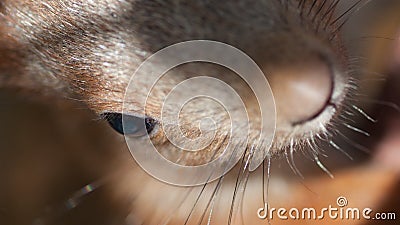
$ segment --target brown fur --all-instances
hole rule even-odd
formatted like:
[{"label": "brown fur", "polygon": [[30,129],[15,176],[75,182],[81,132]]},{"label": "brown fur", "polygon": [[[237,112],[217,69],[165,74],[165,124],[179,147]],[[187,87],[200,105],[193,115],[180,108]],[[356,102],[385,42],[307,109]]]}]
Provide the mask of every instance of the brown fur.
[{"label": "brown fur", "polygon": [[[20,56],[14,57],[24,73],[11,75],[22,79],[11,83],[43,88],[50,87],[65,92],[70,89],[76,98],[82,100],[97,113],[121,111],[123,97],[129,80],[138,66],[147,56],[168,45],[182,41],[197,39],[209,39],[225,42],[239,48],[251,56],[259,64],[266,74],[273,76],[280,68],[295,65],[304,65],[305,61],[322,56],[334,71],[336,100],[338,107],[343,96],[346,76],[343,72],[346,66],[343,62],[343,51],[335,30],[335,25],[325,27],[333,17],[332,2],[323,5],[319,0],[314,6],[312,1],[307,1],[300,7],[313,8],[308,15],[299,12],[297,1],[281,2],[277,0],[263,2],[259,1],[239,1],[234,4],[226,4],[219,1],[195,1],[188,3],[177,1],[112,1],[102,0],[97,2],[39,1],[3,1],[2,28],[8,30],[9,40],[17,44]],[[306,123],[295,129],[279,112],[280,106],[286,103],[280,99],[277,103],[278,109],[278,129],[274,149],[277,151],[294,139],[306,139],[311,137],[309,132],[318,133],[324,131],[314,125]],[[176,73],[160,81],[155,89],[156,95],[148,104],[149,116],[159,120],[160,101],[166,92],[186,77]],[[199,111],[199,115],[195,117],[192,113],[182,116],[188,120],[183,124],[193,124],[190,118],[221,114],[205,103],[194,105],[192,111]],[[250,137],[257,137],[260,118],[257,114],[251,114],[253,127]],[[238,78],[228,73],[222,78],[230,84],[238,83]],[[328,123],[333,116],[330,112],[314,123]],[[249,112],[257,112],[258,105],[247,99]],[[207,68],[195,68],[196,73],[208,75]],[[238,86],[239,93],[243,95],[249,91],[245,86]],[[273,89],[278,90],[280,85],[279,81],[271,83]],[[145,97],[147,93],[136,93],[137,98]],[[217,139],[222,140],[226,138],[221,132]],[[188,128],[188,133],[195,133],[194,128]],[[146,86],[150,85],[144,79],[141,85]],[[216,122],[220,124],[225,124],[224,120]],[[253,146],[254,140],[247,146]]]}]

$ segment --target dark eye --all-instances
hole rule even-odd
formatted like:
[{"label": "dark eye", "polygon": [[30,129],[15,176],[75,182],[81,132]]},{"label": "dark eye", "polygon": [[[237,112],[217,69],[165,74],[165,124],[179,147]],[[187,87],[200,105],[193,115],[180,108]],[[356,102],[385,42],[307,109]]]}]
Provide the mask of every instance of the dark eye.
[{"label": "dark eye", "polygon": [[149,118],[143,118],[125,114],[117,113],[104,113],[103,112],[102,117],[106,119],[112,128],[121,134],[126,135],[138,136],[143,136],[147,134],[150,134],[154,128],[156,124],[156,120]]}]

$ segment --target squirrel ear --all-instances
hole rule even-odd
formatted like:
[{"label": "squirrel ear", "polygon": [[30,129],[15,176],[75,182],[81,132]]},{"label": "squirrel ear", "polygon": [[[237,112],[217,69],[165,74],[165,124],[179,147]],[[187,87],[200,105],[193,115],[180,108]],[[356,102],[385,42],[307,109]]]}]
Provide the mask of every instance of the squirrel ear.
[{"label": "squirrel ear", "polygon": [[138,137],[143,136],[152,132],[156,124],[155,120],[147,117],[143,118],[125,114],[111,112],[101,113],[101,117],[108,121],[110,125],[114,130],[123,135],[135,136]]}]

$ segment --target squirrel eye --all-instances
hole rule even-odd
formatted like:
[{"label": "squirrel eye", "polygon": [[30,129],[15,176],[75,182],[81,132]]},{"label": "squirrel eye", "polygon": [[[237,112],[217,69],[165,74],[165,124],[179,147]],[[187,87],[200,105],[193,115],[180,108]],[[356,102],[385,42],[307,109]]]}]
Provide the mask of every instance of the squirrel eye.
[{"label": "squirrel eye", "polygon": [[104,113],[103,112],[102,117],[106,119],[112,128],[119,133],[125,135],[129,135],[138,137],[143,136],[147,134],[150,134],[154,128],[156,124],[155,120],[147,117],[145,118],[138,117],[130,115],[118,113]]}]

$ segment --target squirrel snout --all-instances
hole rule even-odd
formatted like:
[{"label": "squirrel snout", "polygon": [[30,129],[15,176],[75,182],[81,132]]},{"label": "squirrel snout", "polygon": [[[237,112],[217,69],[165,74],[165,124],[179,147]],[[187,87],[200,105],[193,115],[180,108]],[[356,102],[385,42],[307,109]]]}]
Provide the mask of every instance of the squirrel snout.
[{"label": "squirrel snout", "polygon": [[333,72],[330,67],[329,64],[319,59],[314,60],[308,60],[303,63],[298,63],[291,65],[280,66],[274,69],[268,74],[269,80],[274,96],[277,108],[278,122],[279,123],[287,125],[295,125],[304,123],[313,119],[323,112],[325,108],[329,103],[332,95],[334,82]]}]

